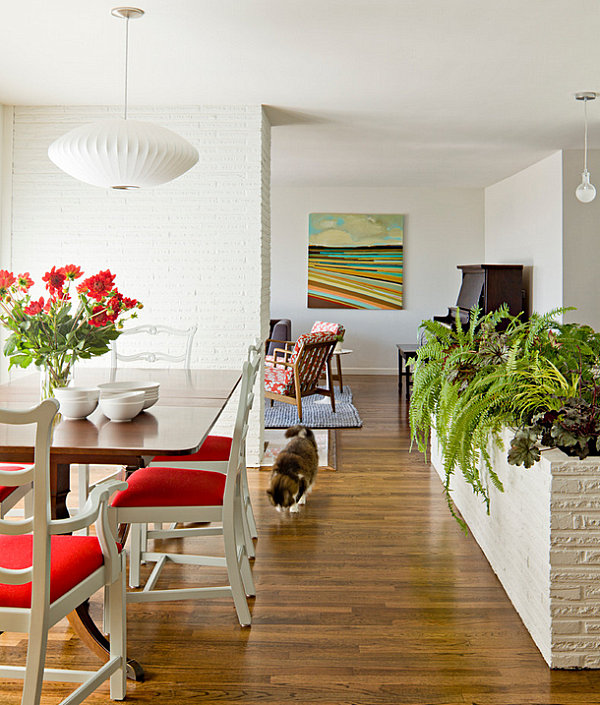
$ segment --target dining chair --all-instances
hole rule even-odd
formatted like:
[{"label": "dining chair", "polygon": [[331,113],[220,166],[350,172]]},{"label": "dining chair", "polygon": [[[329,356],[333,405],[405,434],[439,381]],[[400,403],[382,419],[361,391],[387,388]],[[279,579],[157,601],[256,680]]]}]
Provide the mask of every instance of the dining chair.
[{"label": "dining chair", "polygon": [[[245,451],[249,414],[254,399],[253,382],[261,365],[261,353],[255,350],[243,366],[240,393],[232,442],[226,473],[211,470],[176,467],[148,467],[139,469],[130,476],[128,488],[114,497],[111,507],[113,522],[131,524],[130,567],[129,582],[134,588],[140,585],[140,560],[156,563],[142,590],[135,592],[127,591],[126,602],[165,601],[187,599],[219,598],[228,595],[232,595],[239,622],[243,626],[250,626],[251,618],[246,597],[256,594],[248,557],[244,532],[243,474],[245,470]],[[142,543],[141,526],[156,522],[219,523],[219,527],[207,526],[148,531],[147,538],[172,538],[223,535],[224,555],[220,557],[153,551],[149,551]],[[169,561],[179,564],[222,567],[227,569],[229,584],[224,586],[183,588],[154,589],[164,565]]]},{"label": "dining chair", "polygon": [[[333,412],[335,412],[335,398],[332,386],[331,365],[331,356],[338,339],[336,334],[329,332],[318,332],[301,335],[292,348],[277,348],[274,352],[275,360],[273,364],[265,366],[265,397],[271,400],[271,404],[276,400],[296,405],[300,422],[302,422],[302,397],[318,394],[329,396]],[[319,378],[324,370],[326,371],[326,387],[319,387]]]},{"label": "dining chair", "polygon": [[[111,356],[111,380],[113,380],[120,363],[134,363],[138,362],[180,364],[186,369],[190,368],[193,340],[197,330],[197,326],[193,325],[187,328],[179,328],[163,325],[151,325],[147,324],[124,329],[119,337],[111,342],[110,352]],[[89,464],[79,464],[78,472],[79,510],[83,507],[86,501],[90,486],[90,473]],[[119,351],[119,344],[125,338],[136,337],[143,341],[143,346],[151,349],[128,354]],[[161,344],[165,346],[169,351],[160,349]],[[175,347],[179,352],[171,352]]]},{"label": "dining chair", "polygon": [[[49,461],[53,422],[58,409],[56,400],[48,399],[32,409],[21,411],[0,410],[0,424],[19,425],[35,425],[34,463],[12,471],[0,470],[0,481],[18,487],[33,485],[34,503],[32,517],[16,520],[0,519],[0,630],[28,633],[26,665],[0,664],[0,678],[23,679],[22,705],[39,705],[43,680],[82,683],[62,703],[72,705],[81,702],[104,681],[110,678],[110,697],[121,701],[125,696],[126,681],[125,570],[125,553],[120,552],[108,523],[107,508],[108,499],[114,491],[125,489],[127,483],[112,481],[94,488],[83,511],[68,519],[50,520],[50,480]],[[109,660],[96,671],[45,668],[48,629],[101,589],[105,590],[108,613],[105,617],[111,633]],[[97,536],[75,536],[66,534],[96,521]]]},{"label": "dining chair", "polygon": [[[233,438],[228,436],[209,435],[197,452],[190,455],[182,456],[180,461],[176,456],[155,456],[148,465],[150,467],[163,466],[167,464],[171,467],[211,470],[226,473],[233,443]],[[249,490],[245,452],[245,444],[242,449],[244,453],[244,461],[242,473],[242,498],[244,509],[244,533],[246,540],[246,549],[249,559],[255,559],[254,539],[258,539],[258,532]],[[261,355],[263,347],[261,340],[256,339],[254,344],[250,345],[248,351],[248,362],[256,355]],[[254,388],[258,370],[253,369],[254,375],[250,382],[250,389]],[[145,528],[142,528],[142,540],[145,541]]]}]

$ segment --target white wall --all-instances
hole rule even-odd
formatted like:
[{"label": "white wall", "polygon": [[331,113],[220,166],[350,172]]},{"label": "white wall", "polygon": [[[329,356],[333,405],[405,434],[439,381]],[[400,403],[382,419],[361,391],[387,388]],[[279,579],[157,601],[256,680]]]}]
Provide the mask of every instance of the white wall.
[{"label": "white wall", "polygon": [[[193,366],[240,368],[250,341],[268,333],[270,219],[268,211],[270,129],[260,105],[246,106],[131,108],[129,117],[156,122],[189,139],[200,151],[199,164],[179,179],[154,189],[135,191],[104,190],[79,182],[60,171],[48,160],[47,147],[53,140],[75,126],[116,113],[112,107],[18,107],[14,109],[12,169],[12,228],[2,236],[10,243],[2,264],[10,269],[29,271],[37,282],[52,265],[79,264],[88,275],[109,268],[117,275],[116,284],[123,293],[145,303],[138,322],[163,323],[184,327],[196,322],[199,328],[192,355]],[[261,446],[258,427],[262,412],[262,395],[258,395],[254,417],[253,452],[258,453]],[[231,412],[222,426],[229,428]]]},{"label": "white wall", "polygon": [[524,277],[529,296],[529,310],[543,313],[563,305],[563,277],[562,232],[563,224],[562,201],[562,153],[557,153],[498,183],[485,189],[485,262],[490,263],[521,263],[525,265]]},{"label": "white wall", "polygon": [[[347,330],[344,346],[354,350],[354,354],[343,359],[344,370],[366,373],[394,373],[397,369],[396,342],[416,342],[418,326],[423,319],[446,313],[448,306],[455,303],[461,280],[457,265],[483,262],[483,189],[421,188],[313,188],[272,187],[272,202],[271,317],[291,318],[293,338],[309,330],[316,319],[341,322]],[[307,309],[308,215],[312,212],[381,213],[405,213],[404,309],[396,311],[380,310]]]},{"label": "white wall", "polygon": [[565,306],[575,306],[578,310],[565,314],[564,319],[588,324],[600,331],[600,150],[590,150],[588,154],[588,169],[591,174],[591,180],[598,190],[598,195],[592,203],[582,204],[575,198],[575,191],[581,180],[581,173],[583,169],[583,152],[574,150],[563,151],[563,170],[564,188],[563,197],[564,219],[563,225],[564,229],[562,253],[563,261],[563,289]]}]

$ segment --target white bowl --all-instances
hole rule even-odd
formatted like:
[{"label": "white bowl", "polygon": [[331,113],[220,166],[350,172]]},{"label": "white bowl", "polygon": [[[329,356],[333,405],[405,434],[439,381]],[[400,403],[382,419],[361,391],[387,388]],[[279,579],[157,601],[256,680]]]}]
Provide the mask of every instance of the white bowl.
[{"label": "white bowl", "polygon": [[143,410],[145,401],[145,396],[143,391],[136,391],[117,395],[101,396],[99,401],[100,409],[111,421],[130,421]]},{"label": "white bowl", "polygon": [[98,388],[70,387],[63,387],[54,389],[54,397],[59,401],[61,414],[64,419],[81,419],[85,418],[95,410],[98,404],[99,392]]},{"label": "white bowl", "polygon": [[98,385],[101,398],[118,395],[128,392],[140,391],[144,391],[145,396],[144,409],[151,408],[158,400],[160,382],[126,381],[115,382],[105,383]]}]

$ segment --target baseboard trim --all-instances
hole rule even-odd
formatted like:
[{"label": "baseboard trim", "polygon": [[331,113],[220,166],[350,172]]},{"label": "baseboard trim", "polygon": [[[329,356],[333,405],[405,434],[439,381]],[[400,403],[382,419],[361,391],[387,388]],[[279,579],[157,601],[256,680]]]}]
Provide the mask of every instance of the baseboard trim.
[{"label": "baseboard trim", "polygon": [[386,368],[360,368],[346,367],[344,364],[342,372],[344,376],[345,375],[359,374],[366,375],[398,375],[398,367]]}]

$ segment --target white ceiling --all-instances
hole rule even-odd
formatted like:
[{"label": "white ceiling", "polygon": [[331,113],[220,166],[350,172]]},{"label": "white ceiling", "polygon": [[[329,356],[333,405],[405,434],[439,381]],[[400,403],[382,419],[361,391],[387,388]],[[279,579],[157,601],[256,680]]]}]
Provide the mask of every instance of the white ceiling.
[{"label": "white ceiling", "polygon": [[[581,147],[584,108],[571,97],[575,91],[600,89],[600,0],[139,0],[147,16],[131,23],[130,104],[266,104],[273,124],[273,184],[315,186],[424,186],[428,184],[473,187],[489,185],[559,149]],[[0,0],[2,30],[0,45],[0,102],[11,104],[120,104],[123,93],[124,22],[109,15],[118,0],[27,0]],[[590,105],[590,147],[600,147],[600,100]]]}]

